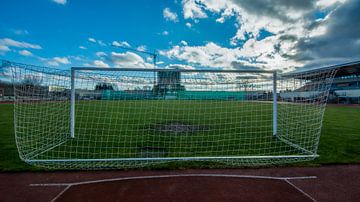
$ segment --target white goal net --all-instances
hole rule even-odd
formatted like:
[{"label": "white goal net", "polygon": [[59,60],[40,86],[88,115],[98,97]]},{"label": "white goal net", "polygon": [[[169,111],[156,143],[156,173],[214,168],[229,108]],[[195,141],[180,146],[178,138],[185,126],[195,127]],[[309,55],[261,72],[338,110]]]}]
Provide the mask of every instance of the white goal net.
[{"label": "white goal net", "polygon": [[15,92],[15,136],[20,158],[30,164],[50,168],[70,169],[125,168],[152,166],[167,163],[197,163],[202,165],[227,166],[252,166],[289,163],[310,160],[316,158],[323,117],[329,89],[336,70],[327,69],[282,75],[272,71],[248,70],[203,70],[157,69],[91,68],[73,68],[69,70],[59,70],[51,68],[33,66],[3,61],[2,68],[3,74],[11,74]]}]

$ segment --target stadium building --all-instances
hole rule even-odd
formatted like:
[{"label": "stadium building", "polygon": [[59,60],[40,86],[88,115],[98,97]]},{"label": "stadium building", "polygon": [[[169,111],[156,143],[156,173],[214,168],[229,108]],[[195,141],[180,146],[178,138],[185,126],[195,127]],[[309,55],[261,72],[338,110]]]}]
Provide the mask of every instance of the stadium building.
[{"label": "stadium building", "polygon": [[[339,104],[360,104],[360,60],[355,62],[330,66],[312,70],[316,75],[316,73],[325,69],[338,69],[330,89],[328,103]],[[158,97],[167,95],[169,97],[172,92],[184,91],[186,95],[182,95],[187,98],[191,97],[194,98],[193,94],[189,95],[190,91],[186,92],[185,87],[181,85],[181,75],[179,71],[169,72],[158,72],[158,83],[153,87]],[[113,99],[116,97],[123,97],[129,99],[129,96],[138,98],[139,93],[143,99],[145,93],[148,100],[153,98],[153,90],[146,90],[147,93],[135,91],[130,93],[126,91],[122,94],[118,91],[103,91],[108,94],[100,96],[103,99]],[[299,89],[292,93],[280,92],[280,98],[287,99],[305,99],[312,96],[315,96],[317,92],[306,91],[306,86],[301,89]],[[12,84],[6,81],[0,81],[0,101],[9,101],[13,100],[14,93]],[[196,96],[205,97],[200,92],[196,92]],[[86,97],[87,96],[81,95],[78,89],[78,98]],[[217,95],[217,97],[229,97],[229,95],[225,94],[223,95]],[[243,99],[243,95],[236,95],[239,100]],[[210,98],[212,97],[206,93],[206,97]],[[49,91],[53,91],[50,85],[49,87]],[[59,89],[55,90],[59,92]]]},{"label": "stadium building", "polygon": [[360,104],[360,61],[359,61],[338,65],[331,66],[326,68],[337,68],[338,70],[335,75],[334,80],[331,86],[329,94],[329,98],[328,103],[345,104]]},{"label": "stadium building", "polygon": [[[360,104],[360,60],[355,62],[347,63],[339,65],[335,65],[316,69],[308,70],[307,73],[311,75],[311,74],[318,75],[323,71],[329,69],[337,69],[334,79],[330,87],[328,103],[337,104]],[[297,101],[306,100],[309,98],[317,97],[322,90],[316,91],[315,92],[313,87],[317,85],[316,77],[315,80],[311,80],[306,84],[300,88],[290,92],[286,90],[280,91],[279,99],[282,100],[299,100]],[[298,77],[301,81],[302,77],[301,71],[298,73],[296,72],[288,74],[293,76],[299,74]]]},{"label": "stadium building", "polygon": [[346,64],[341,66],[339,70],[335,76],[333,83],[331,87],[329,101],[331,103],[354,104],[360,104],[360,61],[358,61],[358,62]]}]

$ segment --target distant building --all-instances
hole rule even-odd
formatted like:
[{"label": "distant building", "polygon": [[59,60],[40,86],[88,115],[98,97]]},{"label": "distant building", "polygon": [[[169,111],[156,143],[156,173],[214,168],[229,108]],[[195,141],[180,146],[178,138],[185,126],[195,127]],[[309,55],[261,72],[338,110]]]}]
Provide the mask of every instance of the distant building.
[{"label": "distant building", "polygon": [[10,96],[14,96],[13,85],[10,83],[0,82],[0,97]]},{"label": "distant building", "polygon": [[185,90],[185,87],[181,85],[181,72],[176,70],[172,71],[171,70],[169,71],[160,71],[157,73],[158,77],[157,78],[157,84],[155,84],[154,89],[155,94],[159,96],[163,96],[167,95],[172,96],[172,94],[179,92],[177,91],[181,91]]}]

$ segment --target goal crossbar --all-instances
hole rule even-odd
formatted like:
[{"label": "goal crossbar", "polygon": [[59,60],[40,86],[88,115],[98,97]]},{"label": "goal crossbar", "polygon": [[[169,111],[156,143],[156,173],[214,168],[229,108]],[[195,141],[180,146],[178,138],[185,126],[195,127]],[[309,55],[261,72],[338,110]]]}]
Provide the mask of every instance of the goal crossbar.
[{"label": "goal crossbar", "polygon": [[92,71],[131,71],[152,72],[187,72],[192,73],[190,72],[197,73],[195,72],[204,73],[260,73],[271,74],[277,72],[274,70],[230,70],[210,69],[166,69],[152,68],[154,69],[146,68],[117,68],[111,67],[107,68],[95,67],[72,67],[71,69],[75,70]]}]

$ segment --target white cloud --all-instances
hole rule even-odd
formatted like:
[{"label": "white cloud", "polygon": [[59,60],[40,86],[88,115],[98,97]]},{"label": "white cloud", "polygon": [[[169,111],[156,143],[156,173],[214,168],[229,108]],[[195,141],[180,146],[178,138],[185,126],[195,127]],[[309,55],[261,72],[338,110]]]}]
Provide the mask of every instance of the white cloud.
[{"label": "white cloud", "polygon": [[23,50],[19,51],[19,54],[23,56],[32,56],[32,53],[30,51],[26,50]]},{"label": "white cloud", "polygon": [[116,41],[113,41],[112,44],[112,46],[121,46],[121,43]]},{"label": "white cloud", "polygon": [[[255,38],[259,36],[260,31],[264,29],[275,34],[280,33],[284,33],[284,31],[291,31],[300,34],[304,33],[304,28],[306,25],[307,14],[314,10],[313,2],[310,0],[305,0],[300,2],[296,1],[287,2],[283,1],[277,1],[270,3],[266,1],[239,0],[227,1],[216,1],[194,0],[184,0],[182,1],[184,12],[184,17],[194,19],[204,18],[206,15],[193,15],[192,12],[203,13],[206,11],[212,12],[221,16],[215,20],[219,23],[224,23],[226,19],[231,16],[235,16],[238,29],[235,35],[231,40],[232,45],[236,45],[238,40],[245,40],[246,37]],[[186,15],[185,16],[186,12],[190,14]]]},{"label": "white cloud", "polygon": [[85,46],[79,46],[79,48],[84,50],[87,49]]},{"label": "white cloud", "polygon": [[310,38],[319,36],[323,35],[327,33],[327,28],[326,23],[323,23],[321,26],[321,24],[308,32],[308,35]]},{"label": "white cloud", "polygon": [[216,22],[220,23],[224,23],[225,22],[225,18],[223,17],[219,17],[221,18],[216,19]]},{"label": "white cloud", "polygon": [[148,56],[147,58],[146,56],[146,61],[149,62],[153,62],[153,57]]},{"label": "white cloud", "polygon": [[55,62],[57,61],[49,60],[47,63],[48,65],[53,66],[59,66],[59,63]]},{"label": "white cloud", "polygon": [[[228,1],[218,0],[182,0],[184,18],[192,20],[195,23],[203,18],[207,18],[209,13],[215,17],[215,22],[222,23],[229,19],[235,19],[234,27],[236,28],[236,34],[229,39],[230,45],[236,46],[240,44],[239,48],[228,49],[229,54],[227,56],[222,53],[219,54],[221,58],[229,57],[226,60],[220,60],[217,55],[212,54],[212,48],[211,42],[203,46],[194,47],[183,45],[185,47],[175,46],[166,52],[167,56],[182,60],[189,62],[196,62],[201,65],[220,66],[227,67],[239,64],[252,65],[262,68],[274,69],[285,68],[289,70],[299,66],[303,66],[305,62],[300,62],[299,55],[305,55],[299,52],[299,49],[306,44],[311,48],[317,46],[311,46],[311,39],[322,37],[329,35],[329,28],[336,19],[329,20],[329,16],[334,12],[348,4],[354,5],[359,4],[358,0],[349,1],[343,0],[323,0],[315,1],[311,0],[293,1],[280,0],[276,1],[248,0],[234,0]],[[324,19],[318,20],[314,20],[314,13],[323,11],[328,13]],[[258,39],[264,30],[272,34],[263,39]],[[345,28],[341,28],[339,32],[344,32]],[[323,50],[322,53],[328,52],[328,50]],[[313,58],[313,55],[306,58]],[[238,55],[234,56],[235,51]],[[355,18],[357,15],[352,14]]]},{"label": "white cloud", "polygon": [[95,43],[96,43],[96,39],[90,37],[89,36],[88,41]]},{"label": "white cloud", "polygon": [[260,68],[270,70],[277,69],[280,67],[295,67],[301,65],[301,64],[291,60],[288,60],[281,55],[285,54],[292,55],[296,54],[292,44],[285,41],[280,44],[281,48],[279,51],[273,44],[279,39],[275,36],[264,39],[260,41],[253,39],[248,40],[243,46],[242,48],[224,48],[212,42],[208,42],[205,46],[188,46],[184,44],[173,46],[170,50],[164,51],[160,51],[160,54],[169,58],[187,62],[188,63],[208,67],[213,67],[227,69],[247,69],[251,68],[256,69]]},{"label": "white cloud", "polygon": [[96,56],[99,57],[103,57],[108,55],[104,52],[96,52]]},{"label": "white cloud", "polygon": [[27,35],[30,33],[26,30],[22,30],[18,29],[19,30],[13,30],[14,34],[19,35]]},{"label": "white cloud", "polygon": [[45,61],[46,61],[48,65],[53,66],[59,66],[61,64],[66,65],[71,63],[68,58],[69,57],[54,57],[50,59],[44,58],[40,58],[40,60]]},{"label": "white cloud", "polygon": [[70,64],[70,62],[67,57],[55,57],[53,58],[54,60],[55,61],[62,64]]},{"label": "white cloud", "polygon": [[68,56],[69,59],[78,60],[76,61],[81,61],[86,60],[80,56]]},{"label": "white cloud", "polygon": [[28,43],[26,42],[22,42],[18,41],[8,38],[2,38],[4,39],[0,39],[0,45],[5,46],[12,47],[23,48],[38,49],[42,49],[42,47],[40,45]]},{"label": "white cloud", "polygon": [[166,20],[176,22],[178,22],[178,18],[177,14],[171,11],[170,8],[165,8],[163,11],[163,16]]},{"label": "white cloud", "polygon": [[162,35],[166,36],[170,33],[168,31],[164,31],[163,30]]},{"label": "white cloud", "polygon": [[0,43],[0,52],[5,52],[10,51],[9,47],[4,45],[1,45]]},{"label": "white cloud", "polygon": [[170,65],[165,66],[165,68],[170,69],[184,69],[193,70],[196,68],[190,65],[178,64],[168,64]]},{"label": "white cloud", "polygon": [[123,53],[111,52],[111,54],[113,61],[117,64],[134,64],[136,65],[140,63],[143,63],[144,61],[142,57],[132,52],[126,51],[128,52]]},{"label": "white cloud", "polygon": [[89,41],[93,43],[96,43],[100,45],[101,46],[106,46],[106,42],[105,44],[102,40],[98,40],[94,38],[90,37],[89,36],[88,41]]},{"label": "white cloud", "polygon": [[120,42],[116,41],[113,41],[112,44],[113,46],[122,47],[131,47],[129,43],[125,41]]},{"label": "white cloud", "polygon": [[186,41],[182,40],[180,42],[181,45],[185,46],[189,45],[188,44]]},{"label": "white cloud", "polygon": [[116,67],[120,67],[139,68],[152,68],[152,64],[146,63],[142,57],[132,52],[126,51],[128,52],[123,53],[111,52],[111,59],[113,63],[114,63]]},{"label": "white cloud", "polygon": [[142,46],[138,46],[136,49],[139,51],[146,51],[146,49],[147,49],[145,45],[140,45]]},{"label": "white cloud", "polygon": [[192,26],[192,24],[188,22],[185,24],[188,28],[191,28]]},{"label": "white cloud", "polygon": [[67,2],[67,0],[51,0],[54,2],[58,4],[65,5]]},{"label": "white cloud", "polygon": [[324,8],[329,7],[336,4],[341,3],[341,4],[345,2],[347,0],[320,0],[316,2],[316,5],[320,7],[320,8]]},{"label": "white cloud", "polygon": [[105,68],[110,67],[108,64],[101,60],[94,60],[93,62],[89,64],[85,64],[85,66],[90,66],[101,67]]},{"label": "white cloud", "polygon": [[191,19],[203,18],[207,18],[207,14],[205,13],[201,7],[197,2],[198,1],[192,0],[182,0],[183,10],[184,18],[186,19],[190,18]]},{"label": "white cloud", "polygon": [[203,66],[214,67],[219,67],[230,68],[231,62],[236,61],[238,57],[239,51],[238,49],[233,49],[223,48],[212,42],[208,42],[205,46],[177,46],[179,45],[174,46],[169,50],[165,52],[160,52],[160,54],[164,55],[172,59],[176,59]]},{"label": "white cloud", "polygon": [[99,45],[103,46],[107,46],[106,45],[103,41],[99,40],[98,41]]}]

